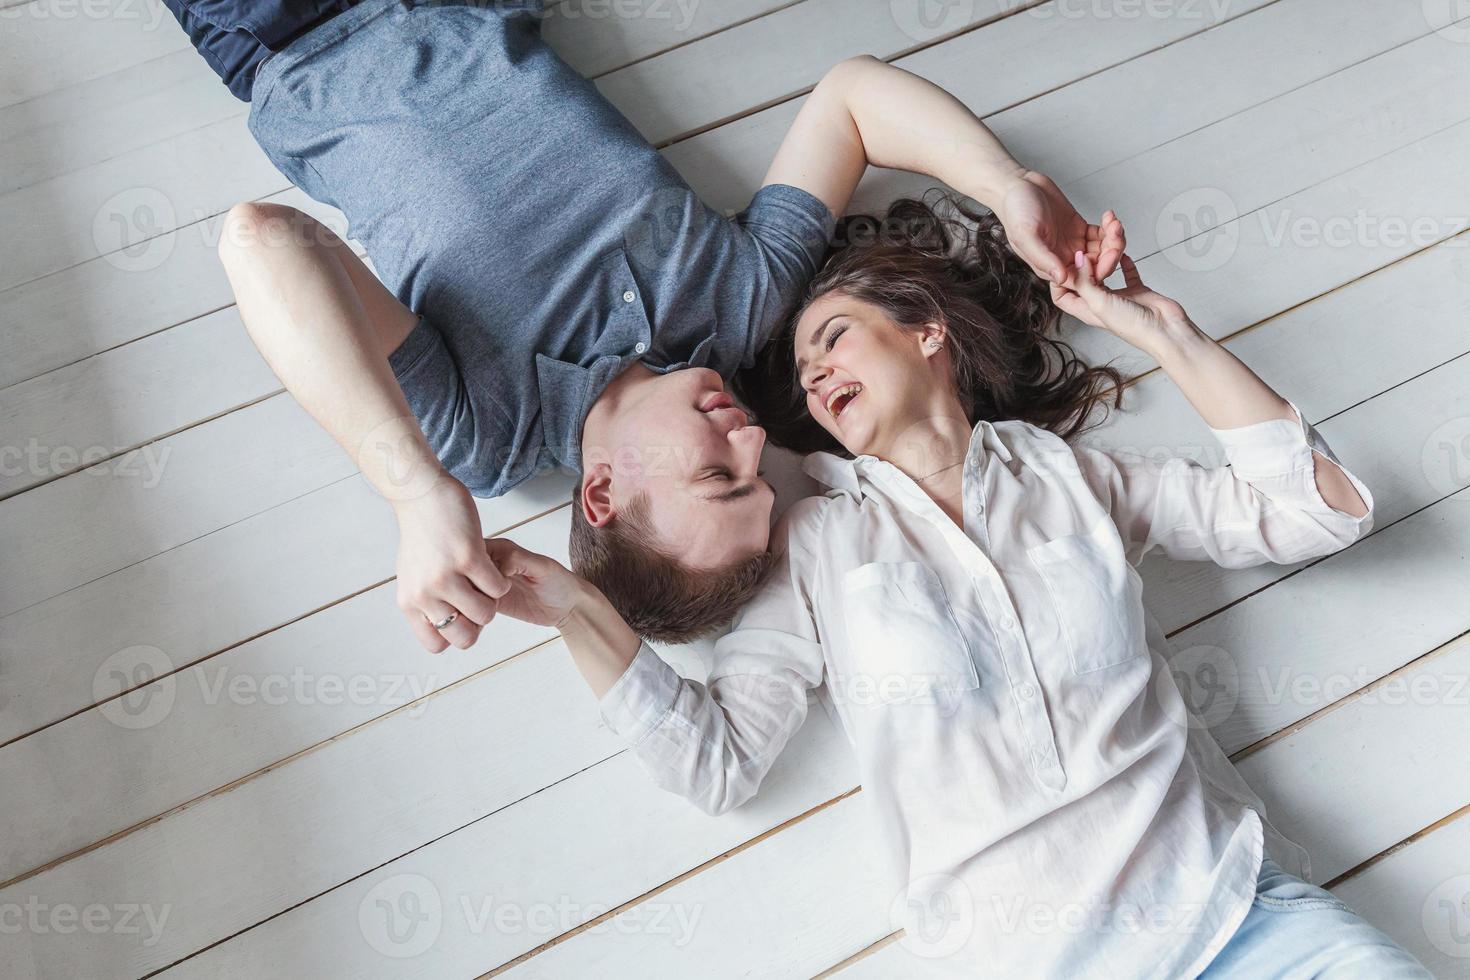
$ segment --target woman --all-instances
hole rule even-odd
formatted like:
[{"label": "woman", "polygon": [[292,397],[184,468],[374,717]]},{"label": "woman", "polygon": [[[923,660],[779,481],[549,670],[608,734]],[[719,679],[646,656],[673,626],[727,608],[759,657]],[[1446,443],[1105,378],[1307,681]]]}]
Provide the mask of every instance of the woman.
[{"label": "woman", "polygon": [[[921,203],[899,202],[875,239],[848,246],[812,284],[776,362],[767,365],[763,410],[776,440],[815,452],[806,467],[830,492],[794,505],[777,531],[785,546],[779,575],[718,643],[708,687],[683,680],[556,564],[495,541],[490,552],[516,585],[502,611],[559,624],[611,727],[626,739],[658,783],[717,813],[747,800],[806,712],[806,692],[824,681],[853,747],[902,891],[906,947],[936,973],[1027,977],[1428,976],[1408,954],[1324,892],[1285,872],[1264,855],[1266,837],[1294,858],[1296,849],[1264,824],[1257,801],[1207,733],[1193,725],[1164,662],[1165,636],[1143,609],[1135,564],[1149,551],[1232,566],[1311,559],[1349,545],[1370,527],[1372,498],[1293,407],[1191,322],[1177,303],[1148,289],[1126,256],[1121,290],[1097,282],[1092,259],[1078,252],[1073,288],[1052,287],[1052,300],[1005,249],[994,221],[946,222]],[[1049,334],[1058,307],[1153,356],[1216,434],[1231,465],[1209,469],[1178,458],[1161,465],[1067,444],[1120,389],[1116,372],[1086,366]]]}]

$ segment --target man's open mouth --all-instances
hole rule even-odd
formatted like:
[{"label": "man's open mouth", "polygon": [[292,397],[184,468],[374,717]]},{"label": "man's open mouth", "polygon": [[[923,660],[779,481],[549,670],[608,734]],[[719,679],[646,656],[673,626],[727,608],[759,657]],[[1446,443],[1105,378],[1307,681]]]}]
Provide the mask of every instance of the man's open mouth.
[{"label": "man's open mouth", "polygon": [[834,418],[838,418],[863,390],[863,385],[854,383],[836,389],[828,395],[826,407],[830,415]]}]

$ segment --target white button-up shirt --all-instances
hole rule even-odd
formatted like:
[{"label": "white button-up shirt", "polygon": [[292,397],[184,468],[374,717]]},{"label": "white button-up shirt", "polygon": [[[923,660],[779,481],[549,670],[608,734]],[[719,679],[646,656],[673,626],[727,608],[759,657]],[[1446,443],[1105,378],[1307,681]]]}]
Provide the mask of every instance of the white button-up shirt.
[{"label": "white button-up shirt", "polygon": [[1231,936],[1251,903],[1267,835],[1286,866],[1304,872],[1300,851],[1264,824],[1260,805],[1203,726],[1191,718],[1165,663],[1166,637],[1142,604],[1137,562],[1150,551],[1234,567],[1309,559],[1345,547],[1371,527],[1371,495],[1348,473],[1370,514],[1358,519],[1327,506],[1315,485],[1313,450],[1337,462],[1319,434],[1299,420],[1274,420],[1216,433],[1230,465],[1210,468],[1179,458],[1165,462],[1071,446],[1050,432],[1022,422],[979,423],[964,464],[962,529],[898,468],[872,457],[811,456],[805,468],[831,491],[795,504],[777,529],[784,556],[774,580],[719,641],[707,686],[682,678],[646,645],[599,705],[606,724],[625,738],[658,784],[718,813],[748,799],[807,712],[807,692],[821,684],[855,751],[866,798],[876,809],[908,947],[932,973],[1018,977],[1185,977],[1199,972]]}]

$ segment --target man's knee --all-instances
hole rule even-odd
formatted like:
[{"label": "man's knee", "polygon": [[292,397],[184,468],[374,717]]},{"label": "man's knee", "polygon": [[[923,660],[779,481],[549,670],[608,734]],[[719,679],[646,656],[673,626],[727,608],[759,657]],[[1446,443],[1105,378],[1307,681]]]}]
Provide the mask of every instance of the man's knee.
[{"label": "man's knee", "polygon": [[264,202],[251,201],[235,204],[226,215],[218,247],[222,261],[228,266],[256,248],[266,245],[284,243],[299,238],[312,220],[307,215],[289,206]]}]

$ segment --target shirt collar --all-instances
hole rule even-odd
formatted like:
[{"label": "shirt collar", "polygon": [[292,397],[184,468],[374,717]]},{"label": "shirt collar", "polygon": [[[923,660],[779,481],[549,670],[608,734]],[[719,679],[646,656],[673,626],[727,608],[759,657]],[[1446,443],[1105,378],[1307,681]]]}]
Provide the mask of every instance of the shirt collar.
[{"label": "shirt collar", "polygon": [[[828,488],[860,499],[864,496],[869,474],[878,466],[888,467],[887,463],[871,455],[864,455],[849,459],[827,452],[809,454],[803,462],[803,471]],[[969,445],[969,461],[982,473],[991,455],[1008,464],[1013,460],[1012,455],[990,422],[982,420],[974,427]]]}]

